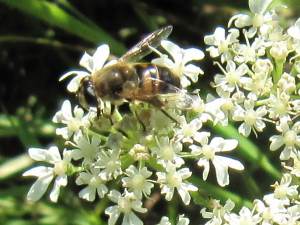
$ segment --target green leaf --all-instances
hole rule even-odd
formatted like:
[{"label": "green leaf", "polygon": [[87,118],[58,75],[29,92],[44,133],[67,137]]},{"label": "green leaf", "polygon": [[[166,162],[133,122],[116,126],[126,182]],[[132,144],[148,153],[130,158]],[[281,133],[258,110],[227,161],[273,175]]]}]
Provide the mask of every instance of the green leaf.
[{"label": "green leaf", "polygon": [[83,52],[87,50],[88,49],[80,46],[78,46],[69,44],[60,42],[60,41],[55,40],[46,38],[35,37],[15,35],[1,35],[0,38],[0,44],[3,43],[14,43],[12,44],[19,43],[25,43],[37,45],[41,45],[50,46],[56,48],[63,48],[67,49],[71,51],[76,51]]},{"label": "green leaf", "polygon": [[[0,114],[0,138],[3,138],[17,136],[19,135],[19,130],[17,129],[20,125],[21,124],[21,120],[15,116],[11,116],[6,114]],[[38,137],[50,137],[54,136],[55,132],[55,128],[54,124],[49,121],[40,121],[37,127],[33,130],[33,134]],[[36,121],[32,122],[35,123],[35,122]]]},{"label": "green leaf", "polygon": [[29,157],[27,153],[25,154],[20,155],[8,160],[0,165],[0,180],[3,180],[14,175],[19,172],[30,166],[33,162]]},{"label": "green leaf", "polygon": [[81,21],[64,10],[54,3],[42,0],[36,1],[38,0],[0,0],[2,2],[9,6],[17,9],[23,12],[39,19],[51,25],[58,27],[87,41],[91,42],[95,44],[106,43],[110,45],[111,51],[115,54],[120,55],[126,51],[124,45],[113,38],[100,27],[96,27],[92,25],[85,22]]}]

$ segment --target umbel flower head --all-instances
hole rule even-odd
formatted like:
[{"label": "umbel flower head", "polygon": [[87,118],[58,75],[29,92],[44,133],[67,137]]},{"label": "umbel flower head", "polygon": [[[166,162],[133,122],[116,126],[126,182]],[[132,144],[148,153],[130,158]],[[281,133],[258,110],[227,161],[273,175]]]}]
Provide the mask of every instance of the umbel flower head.
[{"label": "umbel flower head", "polygon": [[[46,149],[30,148],[29,153],[30,157],[37,161],[41,161],[51,166],[38,166],[25,172],[23,176],[33,176],[37,177],[28,194],[28,200],[37,201],[45,194],[51,182],[54,181],[54,186],[50,194],[50,199],[54,202],[58,201],[60,187],[65,187],[69,176],[74,177],[75,183],[79,188],[78,197],[89,202],[99,201],[104,198],[108,201],[107,207],[104,211],[108,218],[108,225],[114,225],[119,221],[124,225],[143,225],[140,215],[147,212],[148,204],[158,192],[162,196],[161,201],[171,201],[179,196],[180,204],[185,206],[193,204],[192,198],[193,194],[198,195],[202,187],[192,182],[196,176],[190,166],[196,164],[203,168],[202,180],[207,180],[211,162],[215,169],[217,178],[217,185],[223,187],[230,184],[228,168],[243,171],[244,167],[239,160],[233,159],[225,154],[236,148],[238,144],[237,140],[215,137],[206,130],[205,123],[210,122],[215,124],[233,119],[245,122],[245,110],[259,111],[254,104],[244,110],[241,103],[249,101],[248,95],[242,92],[249,89],[254,69],[248,64],[260,56],[256,51],[248,57],[244,50],[252,45],[238,46],[239,30],[234,28],[229,32],[231,37],[225,37],[220,28],[216,32],[221,34],[207,39],[217,49],[211,49],[215,57],[222,56],[227,65],[225,75],[220,74],[215,80],[215,87],[219,86],[216,93],[222,93],[222,98],[203,100],[197,89],[188,93],[186,86],[192,89],[191,84],[197,82],[200,74],[204,72],[197,66],[196,62],[205,56],[200,49],[192,48],[183,49],[171,41],[163,40],[157,48],[162,51],[153,50],[160,55],[144,66],[148,64],[155,68],[162,68],[169,73],[163,76],[175,76],[179,83],[174,90],[186,95],[191,102],[191,107],[183,109],[175,106],[182,103],[178,100],[168,100],[174,102],[175,108],[167,104],[160,108],[148,100],[132,101],[126,98],[128,107],[124,110],[113,101],[105,99],[96,99],[99,103],[98,108],[89,107],[84,110],[79,105],[74,105],[68,100],[63,101],[60,110],[54,115],[53,120],[57,125],[56,134],[63,139],[65,148],[61,154],[56,146]],[[71,92],[78,92],[82,79],[93,75],[107,66],[113,66],[118,60],[109,61],[109,45],[100,45],[92,56],[85,53],[80,61],[80,65],[86,68],[86,71],[71,71],[62,76],[61,80],[74,75],[66,88]],[[227,206],[223,210],[221,206],[215,212],[227,211],[220,215],[212,215],[207,212],[207,218],[217,218],[217,220],[239,221],[240,217],[248,219],[250,215],[246,209],[238,216],[230,214],[231,207]],[[265,114],[258,114],[247,128],[257,130]],[[188,225],[190,220],[185,216],[179,214],[176,225]],[[287,84],[291,79],[287,76],[280,84],[280,89],[288,85],[291,93],[293,87]],[[233,116],[240,106],[244,112],[240,120]],[[162,216],[161,221],[156,221],[161,225],[171,223],[168,217]],[[159,99],[173,93],[159,93],[155,96]],[[243,49],[237,52],[240,57],[235,57],[234,52],[230,48]],[[134,68],[140,62],[136,62],[130,66]],[[149,46],[150,51],[155,47]]]}]

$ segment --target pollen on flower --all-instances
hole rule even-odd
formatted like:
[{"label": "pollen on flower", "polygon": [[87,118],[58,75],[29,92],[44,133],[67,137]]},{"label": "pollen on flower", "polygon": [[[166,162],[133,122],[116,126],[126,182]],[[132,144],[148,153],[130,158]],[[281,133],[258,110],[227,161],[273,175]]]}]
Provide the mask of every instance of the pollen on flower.
[{"label": "pollen on flower", "polygon": [[81,125],[75,118],[71,120],[70,120],[68,124],[67,125],[68,129],[72,132],[75,132],[79,130],[81,126]]},{"label": "pollen on flower", "polygon": [[226,81],[227,79],[228,83],[233,84],[237,83],[239,80],[240,76],[235,72],[229,72],[226,77]]},{"label": "pollen on flower", "polygon": [[284,135],[284,143],[288,146],[294,146],[297,142],[297,134],[294,130],[291,130],[287,131]]},{"label": "pollen on flower", "polygon": [[139,189],[144,186],[145,180],[144,176],[143,176],[140,174],[136,174],[132,179],[132,185],[133,189]]},{"label": "pollen on flower", "polygon": [[205,158],[209,160],[212,160],[214,158],[215,154],[215,153],[211,146],[207,145],[204,145],[202,148],[202,152]]},{"label": "pollen on flower", "polygon": [[245,117],[245,122],[251,126],[254,125],[257,119],[257,115],[255,111],[254,110],[250,110],[246,112]]},{"label": "pollen on flower", "polygon": [[161,149],[162,153],[161,154],[163,159],[166,160],[172,160],[174,156],[174,152],[171,146],[163,146]]},{"label": "pollen on flower", "polygon": [[175,187],[177,187],[181,185],[182,181],[181,175],[180,177],[176,172],[170,172],[169,174],[168,172],[167,178],[167,182],[170,186]]},{"label": "pollen on flower", "polygon": [[255,14],[252,20],[253,27],[256,27],[257,28],[261,26],[264,22],[264,16],[260,14],[256,14],[256,16]]},{"label": "pollen on flower", "polygon": [[54,166],[54,170],[53,170],[55,174],[59,176],[65,174],[67,170],[67,165],[65,161],[59,161],[55,163]]},{"label": "pollen on flower", "polygon": [[132,209],[131,208],[131,201],[130,199],[126,197],[123,197],[119,199],[118,204],[119,207],[121,212],[124,212],[122,213],[126,214],[130,213]]},{"label": "pollen on flower", "polygon": [[100,184],[102,184],[102,181],[100,177],[98,176],[93,176],[90,180],[89,185],[92,187],[96,187],[94,188],[99,187]]}]

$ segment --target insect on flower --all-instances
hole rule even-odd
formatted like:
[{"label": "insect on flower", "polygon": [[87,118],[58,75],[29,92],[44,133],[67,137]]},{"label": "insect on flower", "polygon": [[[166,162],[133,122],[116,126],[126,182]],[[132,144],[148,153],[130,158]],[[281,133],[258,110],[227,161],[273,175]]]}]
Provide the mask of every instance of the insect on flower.
[{"label": "insect on flower", "polygon": [[169,106],[173,105],[177,108],[186,109],[191,107],[193,100],[192,96],[188,95],[182,88],[180,82],[180,78],[172,72],[169,68],[145,62],[138,62],[147,55],[156,50],[155,48],[159,46],[161,41],[169,36],[172,30],[172,26],[167,26],[153,32],[148,35],[112,64],[109,64],[100,69],[95,71],[89,76],[84,77],[80,83],[77,93],[80,103],[84,108],[88,108],[93,102],[99,109],[101,101],[110,101],[114,106],[126,101],[130,102],[137,101],[146,102],[162,110],[163,106]]}]

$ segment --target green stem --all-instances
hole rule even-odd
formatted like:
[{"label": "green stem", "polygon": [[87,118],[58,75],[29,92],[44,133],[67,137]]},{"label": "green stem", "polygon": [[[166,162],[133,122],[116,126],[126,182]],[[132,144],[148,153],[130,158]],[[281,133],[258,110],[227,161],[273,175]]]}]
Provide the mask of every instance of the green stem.
[{"label": "green stem", "polygon": [[[194,199],[194,197],[199,200],[203,199],[204,198],[200,197],[202,195],[211,196],[216,199],[218,199],[224,202],[228,199],[230,199],[235,203],[236,207],[240,208],[244,206],[251,208],[252,207],[252,203],[248,200],[243,198],[237,194],[226,190],[224,188],[214,185],[211,184],[193,175],[190,179],[192,183],[197,185],[201,191],[205,192],[206,193],[194,192],[192,195]],[[208,202],[202,201],[205,205],[203,205],[207,207]]]},{"label": "green stem", "polygon": [[263,100],[259,100],[255,103],[255,107],[256,105],[257,107],[260,106],[267,104],[269,101],[269,99],[261,99]]},{"label": "green stem", "polygon": [[250,175],[248,171],[244,171],[243,174],[242,178],[243,180],[243,184],[246,190],[249,194],[250,197],[254,199],[255,198],[259,198],[257,197],[262,196],[262,192],[259,186],[254,178]]},{"label": "green stem", "polygon": [[80,46],[67,44],[66,44],[56,40],[46,39],[48,38],[33,37],[29,37],[14,35],[4,35],[0,36],[0,44],[2,43],[6,44],[7,43],[14,43],[12,44],[19,43],[27,43],[31,44],[40,45],[49,46],[57,48],[64,48],[73,51],[83,52],[87,50],[88,49]]},{"label": "green stem", "polygon": [[275,60],[275,69],[273,73],[273,79],[274,85],[276,85],[280,79],[282,75],[283,71],[284,63],[286,61],[282,60]]},{"label": "green stem", "polygon": [[172,224],[176,224],[176,218],[178,215],[178,199],[177,195],[175,195],[172,200],[171,202],[168,202],[167,209],[167,214],[169,219],[171,223]]},{"label": "green stem", "polygon": [[0,0],[0,1],[8,6],[18,9],[22,12],[27,14],[56,27],[60,28],[85,40],[95,44],[103,43],[104,42],[110,45],[112,52],[117,55],[120,55],[124,53],[126,49],[122,43],[116,40],[105,31],[99,27],[92,26],[90,23],[86,23],[86,21],[82,21],[78,19],[63,9],[53,2],[47,1],[28,0],[24,1],[16,0]]}]

